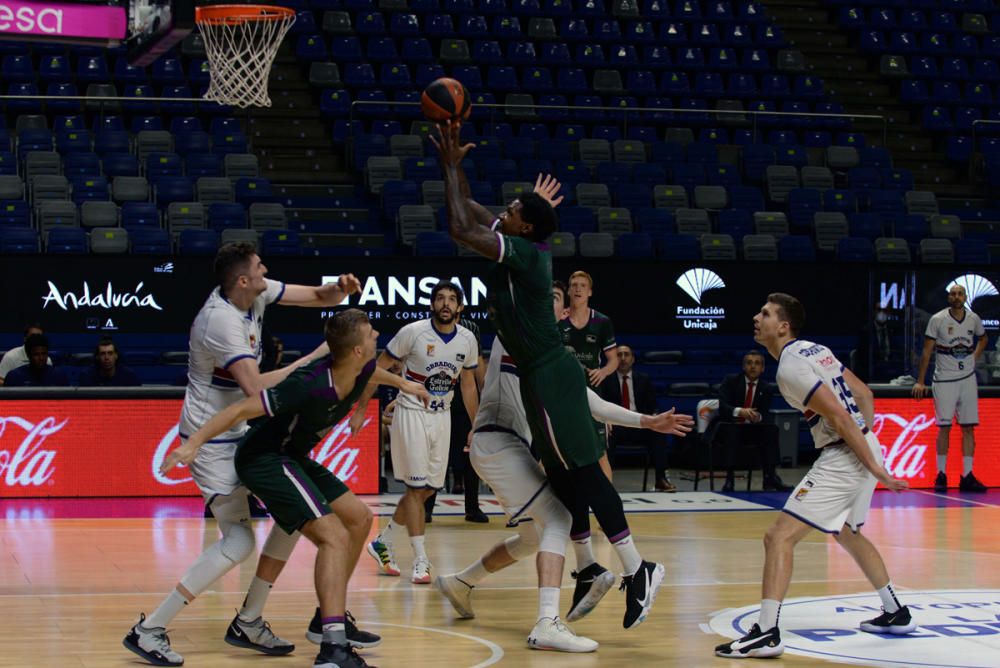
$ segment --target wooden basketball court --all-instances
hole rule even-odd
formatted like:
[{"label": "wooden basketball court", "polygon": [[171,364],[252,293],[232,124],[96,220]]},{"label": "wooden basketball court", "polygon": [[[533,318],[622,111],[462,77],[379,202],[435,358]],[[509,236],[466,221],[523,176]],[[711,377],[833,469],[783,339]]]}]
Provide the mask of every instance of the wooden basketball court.
[{"label": "wooden basketball court", "polygon": [[[728,664],[710,651],[725,638],[704,632],[714,611],[758,603],[763,555],[761,537],[780,503],[780,495],[691,493],[630,495],[627,507],[647,510],[628,515],[641,553],[666,565],[667,575],[650,618],[636,630],[622,631],[622,596],[613,589],[590,617],[573,625],[576,631],[601,642],[599,651],[589,656],[527,650],[524,641],[533,624],[537,605],[533,562],[520,563],[487,581],[473,593],[477,619],[460,621],[434,587],[379,575],[365,554],[351,583],[349,606],[363,627],[384,635],[383,645],[364,654],[370,663],[380,666],[585,666],[608,665],[707,666]],[[132,513],[129,500],[104,500],[108,513],[90,501],[7,501],[0,506],[0,597],[4,618],[0,628],[0,666],[118,667],[142,665],[120,642],[141,611],[152,610],[204,546],[216,540],[216,523],[198,518],[198,499],[161,507],[146,501]],[[904,603],[908,590],[984,590],[1000,585],[1000,496],[995,492],[974,498],[911,492],[895,497],[880,491],[865,531],[882,550]],[[302,635],[315,607],[312,585],[313,548],[303,540],[271,595],[264,615],[278,634],[297,643],[297,653],[285,658],[266,657],[229,646],[221,640],[253,574],[254,559],[234,570],[183,612],[170,628],[170,640],[191,667],[264,666],[311,666],[316,650]],[[791,597],[872,593],[860,572],[833,540],[816,533],[798,548]],[[457,515],[436,517],[428,532],[428,551],[437,574],[458,570],[509,533],[498,514],[486,525],[470,525]],[[604,565],[619,567],[607,541],[596,531],[596,553]],[[783,666],[815,666],[826,662],[785,652]],[[397,557],[405,576],[412,560],[407,543],[397,538]],[[572,592],[567,572],[561,606],[565,614]],[[271,521],[255,522],[260,546]],[[380,497],[378,512],[391,511],[392,498]],[[913,641],[872,639],[901,648]],[[998,643],[985,630],[978,642]],[[781,626],[795,616],[786,605]]]}]

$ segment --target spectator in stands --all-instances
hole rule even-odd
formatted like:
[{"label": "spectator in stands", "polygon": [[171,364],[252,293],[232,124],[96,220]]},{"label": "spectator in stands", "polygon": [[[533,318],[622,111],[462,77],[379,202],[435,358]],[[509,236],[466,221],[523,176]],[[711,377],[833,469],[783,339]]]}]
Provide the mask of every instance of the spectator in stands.
[{"label": "spectator in stands", "polygon": [[62,387],[69,386],[68,378],[62,370],[52,366],[48,355],[49,345],[47,338],[42,334],[31,334],[27,339],[24,345],[28,359],[28,363],[9,372],[5,378],[7,387],[28,387],[32,386],[49,387]]},{"label": "spectator in stands", "polygon": [[[622,344],[617,346],[617,354],[619,362],[616,372],[605,379],[600,388],[602,396],[605,400],[642,414],[653,414],[657,413],[654,389],[650,377],[646,374],[634,369],[634,352],[630,346]],[[655,487],[657,491],[676,492],[677,488],[670,481],[667,466],[667,443],[660,434],[647,430],[622,427],[615,427],[609,433],[609,451],[616,457],[620,446],[640,446],[646,449],[653,464],[655,475]]]},{"label": "spectator in stands", "polygon": [[[4,385],[7,374],[15,369],[24,365],[28,364],[28,356],[25,345],[20,345],[6,352],[0,360],[0,386]],[[24,342],[26,343],[29,336],[36,334],[40,335],[44,333],[40,323],[34,322],[27,325],[24,330]],[[51,366],[51,359],[49,363]]]},{"label": "spectator in stands", "polygon": [[125,365],[119,363],[120,353],[113,339],[109,337],[102,337],[97,344],[94,355],[94,364],[80,376],[79,386],[84,387],[102,386],[107,387],[119,387],[138,386],[142,384],[137,374]]},{"label": "spectator in stands", "polygon": [[277,369],[281,366],[284,348],[282,340],[278,337],[272,334],[267,322],[262,325],[261,338],[263,345],[263,356],[260,366],[261,373],[263,373]]},{"label": "spectator in stands", "polygon": [[737,452],[748,447],[758,447],[763,471],[763,490],[786,491],[791,489],[782,482],[775,470],[779,459],[777,426],[771,421],[770,408],[773,392],[768,383],[760,381],[764,370],[765,358],[761,352],[752,349],[743,356],[742,373],[728,376],[722,381],[719,390],[719,410],[714,441],[723,448],[722,462],[727,469],[727,476],[722,491],[734,491],[734,464]]}]

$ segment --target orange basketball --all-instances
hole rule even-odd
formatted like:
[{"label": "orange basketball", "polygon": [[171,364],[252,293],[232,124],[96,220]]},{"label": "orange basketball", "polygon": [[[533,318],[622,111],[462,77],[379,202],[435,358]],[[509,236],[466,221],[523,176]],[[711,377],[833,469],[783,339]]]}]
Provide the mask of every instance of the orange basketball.
[{"label": "orange basketball", "polygon": [[451,78],[444,77],[431,82],[424,90],[421,97],[421,110],[427,119],[436,123],[442,123],[449,120],[467,120],[471,112],[471,100],[467,89],[458,81]]}]

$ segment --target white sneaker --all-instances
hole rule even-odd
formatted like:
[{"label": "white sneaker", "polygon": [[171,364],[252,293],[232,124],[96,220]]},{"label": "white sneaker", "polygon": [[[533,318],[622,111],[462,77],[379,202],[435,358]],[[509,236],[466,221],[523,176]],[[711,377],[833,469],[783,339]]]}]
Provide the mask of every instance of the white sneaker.
[{"label": "white sneaker", "polygon": [[277,636],[271,629],[269,624],[259,617],[251,622],[246,622],[237,615],[228,627],[224,640],[232,645],[256,650],[269,655],[285,655],[294,651],[295,645]]},{"label": "white sneaker", "polygon": [[592,652],[598,649],[599,643],[589,638],[578,636],[557,617],[539,619],[529,635],[527,642],[529,648],[535,649],[582,653]]},{"label": "white sneaker", "polygon": [[435,585],[439,590],[449,601],[462,619],[471,619],[475,617],[471,601],[471,595],[473,587],[462,581],[455,574],[439,576],[435,579]]},{"label": "white sneaker", "polygon": [[411,579],[411,582],[415,584],[430,584],[432,580],[430,575],[431,565],[428,559],[424,558],[418,558],[414,561]]},{"label": "white sneaker", "polygon": [[165,628],[161,627],[151,628],[146,628],[141,625],[145,619],[145,615],[140,613],[140,620],[122,641],[124,646],[151,664],[158,666],[181,666],[184,661],[183,656],[172,650]]}]

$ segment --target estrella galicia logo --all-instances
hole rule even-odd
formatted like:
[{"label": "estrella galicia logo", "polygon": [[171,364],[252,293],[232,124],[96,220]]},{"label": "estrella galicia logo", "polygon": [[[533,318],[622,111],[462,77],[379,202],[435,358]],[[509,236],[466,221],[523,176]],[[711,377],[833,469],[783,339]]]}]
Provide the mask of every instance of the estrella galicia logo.
[{"label": "estrella galicia logo", "polygon": [[966,305],[971,309],[975,300],[980,297],[989,296],[996,296],[1000,293],[993,283],[989,279],[977,274],[965,274],[951,281],[946,287],[946,293],[956,286],[964,287],[967,297]]},{"label": "estrella galicia logo", "polygon": [[[880,598],[874,593],[789,599],[783,604],[781,612],[781,631],[786,653],[842,663],[874,665],[946,666],[952,668],[983,668],[996,665],[1000,650],[1000,590],[937,590],[900,592],[900,602],[909,607],[916,629],[910,634],[898,636],[879,636],[860,631],[860,623],[882,614]],[[708,623],[712,632],[731,638],[743,637],[757,620],[760,604],[717,612]]]},{"label": "estrella galicia logo", "polygon": [[676,317],[682,321],[685,329],[699,329],[714,330],[725,317],[725,309],[721,307],[714,307],[704,306],[702,302],[704,294],[708,291],[727,287],[722,278],[713,271],[703,268],[693,268],[684,272],[676,281],[676,285],[690,297],[697,305],[696,307],[676,306]]}]

